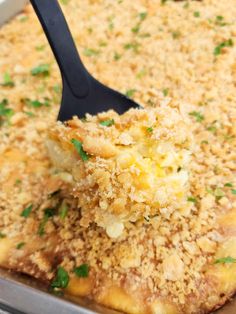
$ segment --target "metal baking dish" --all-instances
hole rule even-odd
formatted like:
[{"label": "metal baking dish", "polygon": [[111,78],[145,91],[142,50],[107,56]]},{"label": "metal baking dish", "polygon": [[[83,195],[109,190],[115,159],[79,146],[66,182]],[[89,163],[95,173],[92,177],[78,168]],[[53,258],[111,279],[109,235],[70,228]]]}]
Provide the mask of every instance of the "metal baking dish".
[{"label": "metal baking dish", "polygon": [[[2,309],[13,314],[52,314],[56,313],[63,314],[92,314],[96,313],[109,314],[118,314],[117,311],[110,310],[82,298],[60,298],[48,293],[46,288],[36,280],[19,274],[16,274],[6,270],[0,269],[0,313]],[[0,26],[22,10],[28,1],[26,0],[0,0]],[[216,312],[214,314],[236,314],[236,297],[235,299]]]}]

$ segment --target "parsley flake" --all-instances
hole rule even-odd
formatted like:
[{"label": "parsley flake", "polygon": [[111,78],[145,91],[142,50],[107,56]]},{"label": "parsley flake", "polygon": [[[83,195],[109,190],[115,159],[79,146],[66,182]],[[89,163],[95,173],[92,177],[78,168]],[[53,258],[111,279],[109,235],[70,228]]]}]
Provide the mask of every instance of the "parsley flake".
[{"label": "parsley flake", "polygon": [[78,140],[76,139],[72,139],[71,142],[74,146],[76,150],[80,156],[83,161],[87,161],[88,160],[90,156],[84,151],[82,143]]},{"label": "parsley flake", "polygon": [[16,249],[18,249],[18,250],[22,248],[25,244],[25,242],[21,242],[16,245]]},{"label": "parsley flake", "polygon": [[232,189],[231,191],[233,195],[236,195],[236,189]]},{"label": "parsley flake", "polygon": [[48,76],[50,73],[50,69],[49,64],[42,64],[40,65],[39,65],[31,70],[31,75],[36,76],[42,75],[44,76]]},{"label": "parsley flake", "polygon": [[23,210],[21,214],[22,217],[28,218],[31,212],[32,212],[33,206],[32,204],[30,205]]},{"label": "parsley flake", "polygon": [[7,72],[5,73],[4,74],[3,79],[3,83],[0,85],[7,87],[14,87],[15,84],[14,83],[9,73]]},{"label": "parsley flake", "polygon": [[85,48],[84,51],[84,55],[89,57],[94,56],[95,56],[99,55],[100,51],[98,50],[93,49],[89,48]]},{"label": "parsley flake", "polygon": [[137,91],[134,89],[129,89],[131,90],[127,90],[125,94],[128,98],[131,98],[135,95],[133,94]]},{"label": "parsley flake", "polygon": [[114,125],[115,122],[114,119],[109,119],[111,120],[105,120],[100,122],[99,124],[103,126],[109,127],[113,125]]},{"label": "parsley flake", "polygon": [[34,100],[26,99],[24,100],[27,106],[37,108],[39,108],[44,106],[49,107],[50,103],[50,100],[47,98],[45,98],[43,102],[38,100]]},{"label": "parsley flake", "polygon": [[191,196],[186,199],[188,200],[186,201],[191,202],[195,204],[197,203],[197,199],[194,197]]},{"label": "parsley flake", "polygon": [[147,16],[147,12],[141,12],[139,15],[140,20],[143,21]]},{"label": "parsley flake", "polygon": [[115,52],[114,56],[114,60],[117,61],[121,59],[122,55],[116,52]]},{"label": "parsley flake", "polygon": [[233,47],[234,44],[232,39],[229,39],[221,43],[217,46],[215,47],[214,51],[214,55],[217,56],[221,54],[222,54],[223,50],[223,48],[228,47]]},{"label": "parsley flake", "polygon": [[198,11],[196,11],[193,13],[194,17],[200,17],[200,12]]},{"label": "parsley flake", "polygon": [[227,187],[233,187],[233,184],[229,182],[227,184],[226,182],[224,186]]},{"label": "parsley flake", "polygon": [[53,217],[55,213],[55,209],[53,208],[46,208],[44,212],[44,216],[42,221],[39,226],[38,232],[39,236],[43,236],[45,232],[45,227],[49,218]]},{"label": "parsley flake", "polygon": [[84,278],[88,277],[89,271],[89,266],[87,264],[84,264],[80,265],[81,266],[75,268],[74,270],[74,274],[75,273],[77,277]]},{"label": "parsley flake", "polygon": [[66,288],[68,286],[69,282],[69,276],[67,272],[63,267],[59,266],[57,272],[56,276],[52,282],[51,285],[52,288]]},{"label": "parsley flake", "polygon": [[68,205],[64,202],[63,202],[60,208],[59,214],[61,219],[63,219],[63,221],[66,217],[68,213]]},{"label": "parsley flake", "polygon": [[0,239],[2,239],[6,237],[6,235],[0,231]]},{"label": "parsley flake", "polygon": [[170,89],[166,88],[162,90],[162,92],[165,97],[168,96],[169,92],[169,90]]},{"label": "parsley flake", "polygon": [[148,133],[152,133],[153,132],[153,128],[151,127],[149,127],[146,129]]},{"label": "parsley flake", "polygon": [[197,122],[202,122],[204,120],[204,116],[199,112],[195,111],[193,111],[189,113],[189,115],[195,117]]},{"label": "parsley flake", "polygon": [[9,118],[13,115],[14,111],[11,109],[7,107],[9,103],[7,99],[3,99],[0,103],[0,120],[1,118],[1,117],[5,117]]},{"label": "parsley flake", "polygon": [[215,260],[214,264],[225,264],[232,263],[236,263],[236,259],[229,256],[226,257],[222,258],[220,258]]}]

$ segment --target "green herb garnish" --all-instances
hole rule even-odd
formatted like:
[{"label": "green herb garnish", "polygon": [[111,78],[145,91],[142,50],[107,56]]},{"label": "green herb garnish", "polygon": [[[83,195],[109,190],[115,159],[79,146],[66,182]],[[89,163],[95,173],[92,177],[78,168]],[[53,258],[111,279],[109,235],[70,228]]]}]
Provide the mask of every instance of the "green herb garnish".
[{"label": "green herb garnish", "polygon": [[39,236],[43,236],[45,232],[45,229],[44,231],[47,222],[49,218],[53,217],[55,214],[55,209],[53,208],[46,208],[44,212],[44,216],[42,221],[39,226],[38,232]]},{"label": "green herb garnish", "polygon": [[149,133],[152,133],[153,132],[153,128],[152,127],[149,127],[145,130]]},{"label": "green herb garnish", "polygon": [[76,149],[76,150],[80,156],[83,161],[87,161],[88,160],[90,156],[84,151],[82,143],[76,139],[72,139],[71,142],[73,144]]},{"label": "green herb garnish", "polygon": [[25,244],[25,242],[21,242],[16,245],[16,249],[18,249],[18,250],[22,248]]},{"label": "green herb garnish", "polygon": [[88,277],[89,271],[89,266],[87,264],[84,264],[80,265],[81,266],[75,268],[74,271],[74,272],[76,275],[77,276],[81,278],[83,278]]},{"label": "green herb garnish", "polygon": [[233,195],[236,195],[236,189],[232,189],[231,191]]},{"label": "green herb garnish", "polygon": [[120,59],[121,59],[122,55],[116,52],[115,52],[114,56],[114,60],[117,61]]},{"label": "green herb garnish", "polygon": [[111,120],[106,120],[102,121],[99,123],[100,125],[109,127],[113,125],[114,125],[115,122],[114,119],[109,119]]},{"label": "green herb garnish", "polygon": [[25,100],[26,105],[30,107],[39,108],[43,106],[49,107],[50,103],[50,101],[47,97],[46,99],[45,97],[44,102],[38,100],[34,100],[26,99]]},{"label": "green herb garnish", "polygon": [[220,258],[215,260],[214,264],[225,264],[232,263],[236,263],[236,259],[229,256],[228,257]]},{"label": "green herb garnish", "polygon": [[169,90],[170,89],[166,88],[162,90],[162,92],[165,97],[168,96],[169,92]]},{"label": "green herb garnish", "polygon": [[60,208],[59,213],[61,219],[65,219],[68,213],[68,205],[64,202],[63,202]]},{"label": "green herb garnish", "polygon": [[50,69],[49,64],[42,64],[40,65],[39,65],[31,70],[31,74],[34,76],[42,75],[44,76],[48,76],[50,73]]},{"label": "green herb garnish", "polygon": [[22,217],[28,218],[31,212],[32,212],[33,206],[32,204],[30,205],[23,210],[21,214]]},{"label": "green herb garnish", "polygon": [[44,45],[39,45],[41,46],[37,46],[35,47],[36,51],[43,51],[44,50],[46,46]]},{"label": "green herb garnish", "polygon": [[9,73],[7,72],[5,73],[4,74],[3,79],[3,83],[0,85],[7,87],[13,87],[15,85]]},{"label": "green herb garnish", "polygon": [[173,34],[172,35],[173,39],[178,39],[181,35],[180,31],[175,31],[171,33]]},{"label": "green herb garnish", "polygon": [[195,111],[193,111],[189,113],[189,115],[195,117],[197,122],[202,122],[204,120],[204,116],[199,112]]},{"label": "green herb garnish", "polygon": [[194,197],[191,196],[186,199],[188,200],[186,201],[191,202],[195,204],[197,203],[197,199]]},{"label": "green herb garnish", "polygon": [[227,184],[226,182],[224,186],[227,187],[233,187],[233,184],[229,182]]},{"label": "green herb garnish", "polygon": [[142,22],[147,16],[147,12],[141,12],[140,14],[139,12],[139,17]]},{"label": "green herb garnish", "polygon": [[7,236],[0,231],[0,239],[2,239],[6,237]]},{"label": "green herb garnish", "polygon": [[133,94],[137,91],[134,89],[129,89],[131,90],[127,90],[125,94],[128,98],[131,98],[135,95]]},{"label": "green herb garnish", "polygon": [[94,56],[100,55],[98,54],[100,53],[99,50],[97,50],[89,48],[85,48],[84,51],[84,55],[89,57]]},{"label": "green herb garnish", "polygon": [[224,17],[219,15],[220,16],[216,16],[215,23],[217,26],[224,26],[228,24],[223,21],[224,19]]},{"label": "green herb garnish", "polygon": [[214,194],[217,200],[220,200],[223,196],[224,198],[225,194],[224,191],[220,188],[216,188],[214,192]]},{"label": "green herb garnish", "polygon": [[234,44],[232,39],[229,39],[221,43],[217,46],[215,47],[214,51],[214,55],[217,56],[221,54],[223,49],[223,48],[228,47],[233,47]]},{"label": "green herb garnish", "polygon": [[193,13],[194,17],[200,17],[200,12],[198,11],[196,11]]},{"label": "green herb garnish", "polygon": [[5,117],[9,118],[13,115],[14,111],[12,109],[8,108],[7,107],[9,103],[7,99],[3,99],[0,103],[0,119],[1,117]]},{"label": "green herb garnish", "polygon": [[67,272],[63,267],[59,266],[57,272],[56,276],[52,282],[51,285],[52,288],[66,288],[68,286],[69,282],[69,276]]},{"label": "green herb garnish", "polygon": [[130,42],[132,43],[128,43],[124,45],[124,49],[128,50],[132,50],[137,53],[140,46],[140,44],[136,42]]}]

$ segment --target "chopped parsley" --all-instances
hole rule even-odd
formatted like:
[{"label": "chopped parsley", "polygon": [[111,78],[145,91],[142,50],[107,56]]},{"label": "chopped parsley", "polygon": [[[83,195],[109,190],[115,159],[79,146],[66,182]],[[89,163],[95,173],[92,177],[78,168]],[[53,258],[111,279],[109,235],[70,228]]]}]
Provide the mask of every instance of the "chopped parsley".
[{"label": "chopped parsley", "polygon": [[15,84],[14,83],[9,73],[7,72],[5,72],[3,76],[3,83],[0,85],[7,87],[14,87]]},{"label": "chopped parsley", "polygon": [[140,46],[140,44],[136,42],[130,42],[132,43],[128,43],[124,45],[124,49],[128,50],[132,50],[137,53]]},{"label": "chopped parsley", "polygon": [[2,239],[6,237],[6,235],[0,231],[0,239]]},{"label": "chopped parsley", "polygon": [[50,69],[49,64],[40,64],[42,65],[37,65],[39,66],[35,67],[31,70],[31,75],[36,76],[42,75],[44,76],[48,76],[50,73]]},{"label": "chopped parsley", "polygon": [[147,12],[141,12],[140,14],[139,12],[139,17],[142,22],[145,18],[146,20],[147,14]]},{"label": "chopped parsley", "polygon": [[116,52],[115,52],[114,56],[114,60],[117,61],[120,59],[121,59],[122,55]]},{"label": "chopped parsley", "polygon": [[173,34],[172,35],[173,39],[178,39],[181,35],[180,31],[175,31],[171,33]]},{"label": "chopped parsley", "polygon": [[64,202],[63,202],[60,208],[59,213],[61,219],[65,219],[68,213],[68,205]]},{"label": "chopped parsley", "polygon": [[28,218],[31,212],[32,212],[33,206],[32,204],[30,205],[23,210],[21,214],[22,217]]},{"label": "chopped parsley", "polygon": [[222,54],[223,50],[223,48],[228,47],[233,47],[234,44],[232,39],[229,39],[221,43],[217,46],[215,47],[214,51],[214,55],[217,56],[221,54]]},{"label": "chopped parsley", "polygon": [[140,29],[140,23],[139,23],[130,30],[134,33],[138,33]]},{"label": "chopped parsley", "polygon": [[88,277],[89,273],[89,266],[87,264],[84,264],[80,265],[81,266],[75,268],[74,270],[74,274],[75,273],[77,277],[84,278]]},{"label": "chopped parsley", "polygon": [[25,242],[21,242],[16,245],[16,249],[18,249],[18,250],[22,248],[25,244]]},{"label": "chopped parsley", "polygon": [[76,139],[72,139],[71,142],[74,146],[76,150],[80,156],[83,161],[87,161],[88,160],[90,156],[84,151],[82,143],[78,140]]},{"label": "chopped parsley", "polygon": [[169,92],[169,90],[170,89],[166,88],[162,90],[162,92],[165,97],[168,96]]},{"label": "chopped parsley", "polygon": [[114,125],[115,122],[114,119],[109,119],[111,120],[106,120],[102,121],[99,123],[100,125],[109,127],[113,125]]},{"label": "chopped parsley", "polygon": [[131,90],[127,90],[125,94],[128,98],[131,98],[135,95],[133,94],[137,91],[134,89],[129,89]]},{"label": "chopped parsley", "polygon": [[227,184],[226,182],[224,186],[227,187],[233,187],[233,184],[229,182]]},{"label": "chopped parsley", "polygon": [[64,5],[67,5],[68,4],[70,0],[60,0],[60,3]]},{"label": "chopped parsley", "polygon": [[7,99],[3,99],[0,103],[0,120],[1,118],[1,117],[5,117],[9,118],[13,115],[14,111],[12,109],[8,108],[8,105],[9,103]]},{"label": "chopped parsley", "polygon": [[195,117],[197,122],[202,122],[204,120],[204,116],[199,112],[195,111],[193,111],[189,113],[189,115]]},{"label": "chopped parsley", "polygon": [[44,50],[46,46],[44,45],[39,45],[41,46],[37,46],[35,47],[36,51],[43,51]]},{"label": "chopped parsley", "polygon": [[188,200],[186,201],[191,202],[195,204],[197,203],[197,199],[194,197],[191,196],[186,199]]},{"label": "chopped parsley", "polygon": [[151,127],[149,127],[146,129],[148,133],[152,133],[153,132],[153,128]]},{"label": "chopped parsley", "polygon": [[53,91],[58,94],[61,94],[62,90],[62,88],[60,84],[57,84],[53,86]]},{"label": "chopped parsley", "polygon": [[95,56],[99,55],[100,51],[98,50],[93,49],[89,48],[85,48],[84,51],[84,55],[89,57],[94,56]]},{"label": "chopped parsley", "polygon": [[236,195],[236,189],[232,189],[231,191],[233,195]]},{"label": "chopped parsley", "polygon": [[217,128],[213,123],[211,126],[207,127],[207,130],[213,133],[216,133],[217,129]]},{"label": "chopped parsley", "polygon": [[16,185],[18,185],[22,183],[22,181],[20,179],[16,179],[15,184]]},{"label": "chopped parsley", "polygon": [[194,17],[200,17],[200,12],[199,11],[195,11],[193,14]]},{"label": "chopped parsley", "polygon": [[216,188],[214,192],[214,194],[217,200],[220,200],[223,196],[224,198],[225,194],[224,191],[220,188]]},{"label": "chopped parsley", "polygon": [[215,260],[214,264],[225,264],[232,263],[236,263],[236,259],[229,256],[228,257],[220,258]]},{"label": "chopped parsley", "polygon": [[215,24],[215,25],[220,26],[224,26],[228,24],[224,22],[224,17],[220,15],[218,15],[217,17],[216,15]]},{"label": "chopped parsley", "polygon": [[63,267],[59,266],[57,270],[57,272],[56,276],[52,282],[51,285],[52,288],[66,288],[68,286],[69,282],[69,276],[67,272]]},{"label": "chopped parsley", "polygon": [[43,236],[45,232],[45,227],[47,222],[49,218],[53,217],[55,213],[55,209],[53,208],[46,208],[44,212],[44,216],[42,221],[39,226],[38,232],[39,236]]},{"label": "chopped parsley", "polygon": [[43,106],[49,107],[50,103],[50,100],[48,98],[44,98],[44,101],[43,102],[38,100],[34,100],[26,99],[24,100],[27,106],[37,108],[39,108]]}]

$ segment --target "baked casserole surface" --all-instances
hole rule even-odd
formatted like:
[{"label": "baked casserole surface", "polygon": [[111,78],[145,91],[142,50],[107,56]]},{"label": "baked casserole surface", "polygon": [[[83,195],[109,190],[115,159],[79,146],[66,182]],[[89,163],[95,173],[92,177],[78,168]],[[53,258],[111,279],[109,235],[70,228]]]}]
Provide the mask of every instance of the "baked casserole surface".
[{"label": "baked casserole surface", "polygon": [[108,307],[132,314],[159,313],[169,314],[208,313],[224,304],[236,292],[236,139],[236,39],[235,24],[236,8],[234,0],[173,1],[123,0],[70,0],[61,2],[83,60],[91,73],[104,83],[126,94],[144,106],[144,110],[133,109],[121,116],[112,111],[80,119],[76,117],[64,124],[55,122],[59,107],[61,92],[60,74],[43,32],[30,6],[13,20],[0,29],[0,207],[0,266],[28,274],[48,284],[53,291],[88,298]]}]

